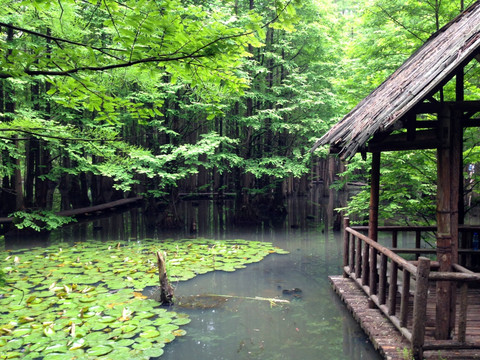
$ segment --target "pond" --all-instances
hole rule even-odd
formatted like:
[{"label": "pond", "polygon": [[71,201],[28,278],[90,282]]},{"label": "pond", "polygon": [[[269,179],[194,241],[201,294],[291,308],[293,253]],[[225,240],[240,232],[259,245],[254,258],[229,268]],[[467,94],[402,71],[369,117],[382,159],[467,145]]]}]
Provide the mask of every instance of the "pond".
[{"label": "pond", "polygon": [[[90,222],[66,227],[50,235],[48,244],[59,241],[118,240],[129,240],[199,237],[210,239],[238,239],[268,242],[289,252],[288,254],[270,254],[260,261],[233,272],[215,271],[200,275],[187,281],[174,282],[175,294],[179,301],[172,307],[171,311],[188,314],[192,322],[182,327],[187,333],[164,346],[163,360],[192,359],[200,360],[287,359],[363,359],[374,360],[381,359],[358,325],[332,290],[327,276],[341,273],[342,244],[340,233],[331,230],[338,226],[338,217],[333,216],[333,209],[338,203],[340,194],[330,192],[330,196],[324,196],[323,189],[313,189],[311,196],[288,199],[288,215],[279,222],[264,221],[254,226],[235,225],[232,219],[231,201],[218,202],[206,200],[196,201],[183,201],[177,210],[187,220],[184,228],[177,231],[164,231],[152,225],[152,214],[145,216],[141,209],[134,209]],[[213,295],[223,300],[213,303],[192,303],[191,295]],[[5,248],[17,248],[28,245],[7,238]]]}]

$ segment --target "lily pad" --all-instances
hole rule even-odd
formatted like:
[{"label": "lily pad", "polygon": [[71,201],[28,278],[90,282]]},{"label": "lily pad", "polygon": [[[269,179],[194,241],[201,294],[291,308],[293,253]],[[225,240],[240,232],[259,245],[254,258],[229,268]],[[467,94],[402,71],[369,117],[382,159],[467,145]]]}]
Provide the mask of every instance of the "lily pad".
[{"label": "lily pad", "polygon": [[91,348],[87,350],[87,354],[91,356],[98,356],[105,355],[109,353],[113,350],[113,347],[108,345],[98,345],[96,346]]},{"label": "lily pad", "polygon": [[144,355],[150,357],[158,357],[162,356],[164,352],[163,348],[159,347],[150,347],[152,348],[146,349],[143,353]]},{"label": "lily pad", "polygon": [[152,348],[153,344],[152,342],[148,341],[142,341],[144,342],[139,342],[135,343],[132,347],[137,350],[141,350],[142,351]]},{"label": "lily pad", "polygon": [[190,323],[191,319],[187,318],[177,318],[173,320],[172,323],[178,325],[185,325],[189,323]]},{"label": "lily pad", "polygon": [[139,336],[145,338],[152,338],[156,337],[160,335],[160,332],[158,330],[152,329],[140,333]]}]

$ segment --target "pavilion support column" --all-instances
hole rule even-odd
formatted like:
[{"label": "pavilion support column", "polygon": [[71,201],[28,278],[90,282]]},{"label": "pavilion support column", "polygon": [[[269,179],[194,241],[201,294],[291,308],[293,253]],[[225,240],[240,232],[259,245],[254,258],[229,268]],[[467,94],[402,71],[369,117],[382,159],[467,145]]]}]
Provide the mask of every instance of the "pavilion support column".
[{"label": "pavilion support column", "polygon": [[[458,208],[459,212],[458,219],[458,224],[464,224],[465,211],[464,206],[464,187],[463,164],[463,128],[461,124],[462,120],[463,113],[461,111],[457,111],[454,113],[455,121],[459,126],[457,133],[455,145],[460,146],[460,151],[458,151],[459,159],[458,167],[460,167],[459,174],[459,178],[458,189],[459,195],[458,202],[459,200]],[[464,79],[464,68],[462,67],[457,71],[456,78],[456,101],[460,103],[460,102],[464,102],[464,94],[465,90]],[[458,264],[458,259],[454,261]],[[458,241],[457,243],[457,251],[458,249]]]},{"label": "pavilion support column", "polygon": [[[460,167],[458,163],[460,157],[458,153],[461,148],[458,144],[458,129],[462,127],[447,106],[439,114],[439,135],[443,145],[437,149],[437,208],[436,212],[437,224],[437,259],[439,263],[439,271],[451,271],[453,262],[456,258],[456,245],[458,241],[458,203],[459,173]],[[437,301],[436,308],[436,326],[435,337],[439,340],[450,339],[455,315],[454,289],[449,281],[436,282]]]},{"label": "pavilion support column", "polygon": [[378,239],[378,220],[379,200],[380,178],[381,152],[373,152],[372,155],[371,178],[370,200],[369,213],[369,226],[368,235],[372,240],[377,241]]},{"label": "pavilion support column", "polygon": [[[378,241],[378,219],[379,199],[380,177],[381,152],[373,152],[372,155],[370,200],[369,213],[369,224],[368,237],[375,241]],[[372,295],[377,293],[377,280],[376,276],[377,262],[377,251],[371,246],[369,255],[370,263],[370,269],[369,280],[370,294]]]}]

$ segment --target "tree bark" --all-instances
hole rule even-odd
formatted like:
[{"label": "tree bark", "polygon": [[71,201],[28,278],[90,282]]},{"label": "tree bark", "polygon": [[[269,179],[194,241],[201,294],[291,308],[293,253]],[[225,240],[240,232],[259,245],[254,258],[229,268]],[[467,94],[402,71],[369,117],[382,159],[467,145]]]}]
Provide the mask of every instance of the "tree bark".
[{"label": "tree bark", "polygon": [[159,272],[160,296],[160,302],[164,305],[169,305],[173,304],[173,300],[174,290],[170,284],[167,276],[166,269],[165,261],[160,251],[156,253]]}]

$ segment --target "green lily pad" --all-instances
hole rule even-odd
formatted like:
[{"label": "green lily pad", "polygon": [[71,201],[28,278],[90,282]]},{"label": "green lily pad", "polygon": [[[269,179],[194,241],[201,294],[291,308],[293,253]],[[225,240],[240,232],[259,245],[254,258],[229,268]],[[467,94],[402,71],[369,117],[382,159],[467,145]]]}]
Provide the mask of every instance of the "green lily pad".
[{"label": "green lily pad", "polygon": [[86,345],[85,339],[83,338],[81,338],[72,343],[69,349],[70,350],[76,350],[82,348]]},{"label": "green lily pad", "polygon": [[140,333],[139,336],[145,338],[152,338],[156,337],[160,335],[160,332],[158,330],[152,329]]},{"label": "green lily pad", "polygon": [[126,325],[122,325],[120,328],[123,333],[128,333],[132,332],[137,329],[137,325],[131,324],[124,324]]},{"label": "green lily pad", "polygon": [[18,351],[7,351],[5,355],[5,359],[10,359],[21,358],[23,355],[23,353]]},{"label": "green lily pad", "polygon": [[112,316],[105,316],[98,319],[99,322],[104,323],[111,323],[117,320],[116,319],[116,318]]},{"label": "green lily pad", "polygon": [[9,340],[5,347],[11,350],[15,350],[21,348],[24,342],[22,338],[16,338]]},{"label": "green lily pad", "polygon": [[135,316],[141,319],[146,319],[154,317],[155,315],[154,313],[143,311],[135,313]]},{"label": "green lily pad", "polygon": [[172,323],[178,325],[185,325],[191,322],[191,319],[187,318],[177,318],[173,320]]},{"label": "green lily pad", "polygon": [[46,355],[42,358],[45,360],[63,360],[67,357],[65,353],[51,353]]},{"label": "green lily pad", "polygon": [[152,348],[153,344],[152,342],[148,341],[145,341],[141,342],[137,342],[131,347],[137,350],[141,350],[142,351]]},{"label": "green lily pad", "polygon": [[131,339],[122,339],[115,342],[115,347],[119,346],[122,347],[127,347],[135,343],[135,341]]},{"label": "green lily pad", "polygon": [[112,346],[106,345],[98,345],[96,346],[91,348],[87,350],[87,354],[90,356],[99,356],[108,354],[108,353],[112,352],[113,348]]},{"label": "green lily pad", "polygon": [[147,349],[143,352],[144,355],[150,357],[159,357],[163,355],[164,351],[162,347],[152,346],[151,348]]},{"label": "green lily pad", "polygon": [[13,331],[13,336],[18,337],[20,337],[31,333],[32,329],[30,328],[18,328]]},{"label": "green lily pad", "polygon": [[48,353],[64,353],[68,351],[67,345],[62,343],[58,343],[47,347],[46,348],[44,351],[43,349],[43,353],[47,354]]},{"label": "green lily pad", "polygon": [[119,346],[115,345],[114,349],[110,354],[109,352],[109,357],[110,359],[121,360],[131,360],[132,358],[131,349],[128,347]]}]

